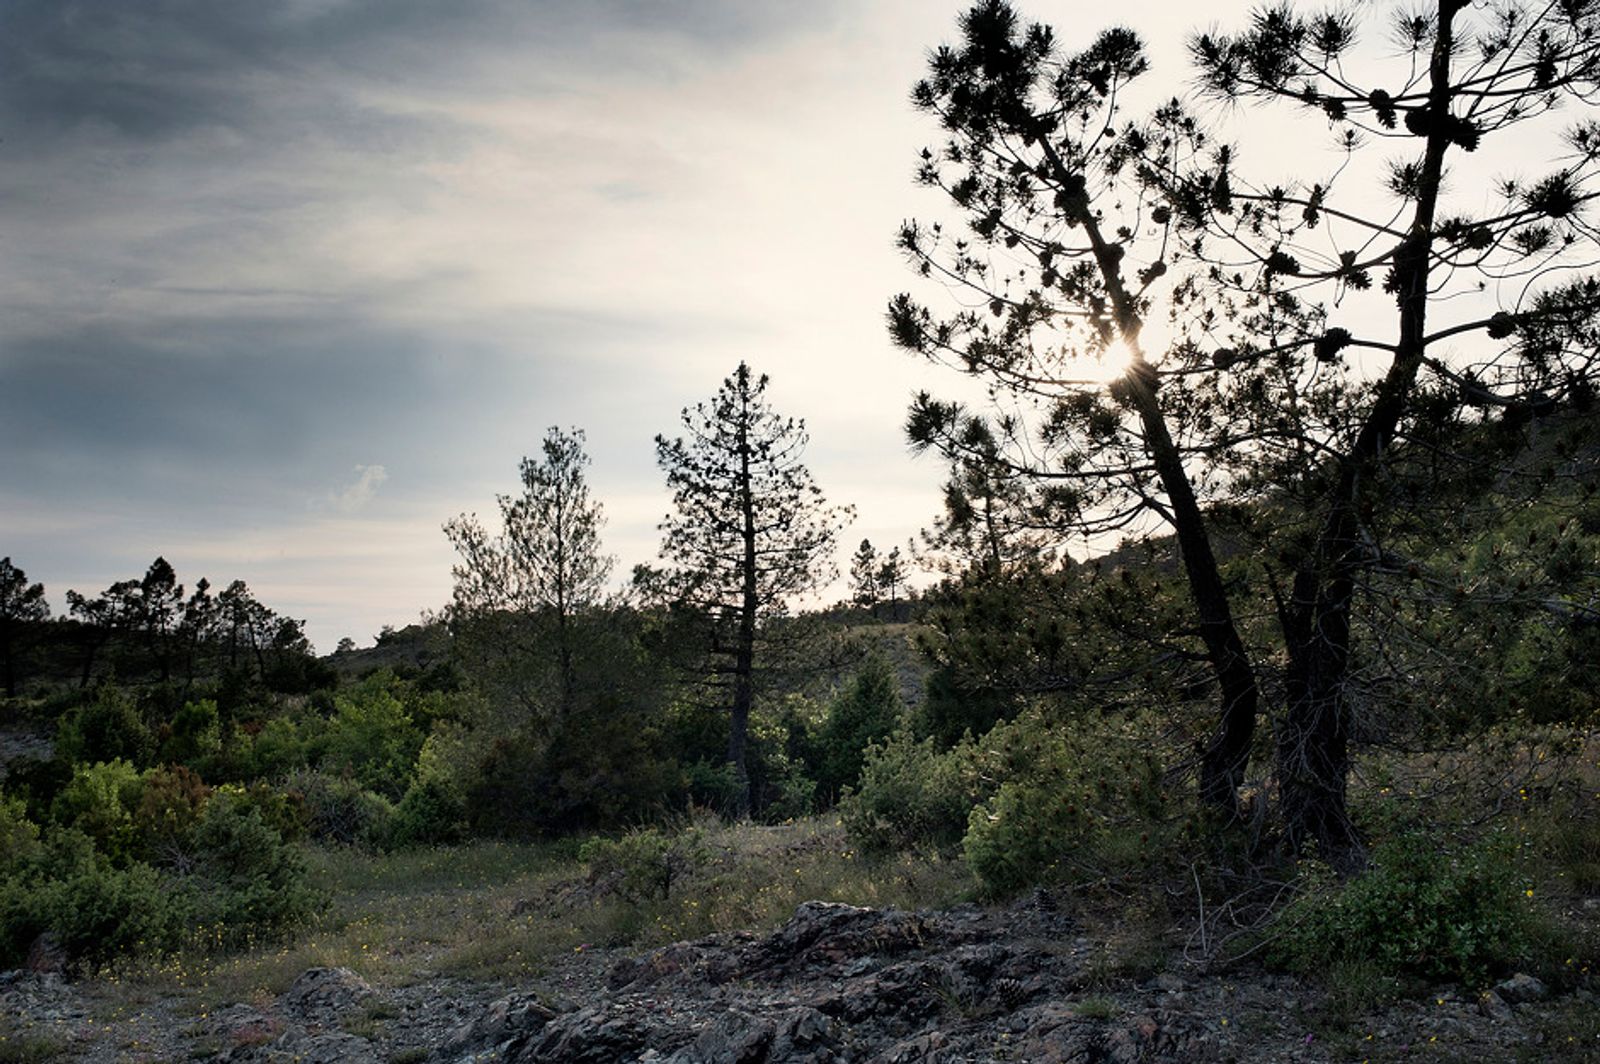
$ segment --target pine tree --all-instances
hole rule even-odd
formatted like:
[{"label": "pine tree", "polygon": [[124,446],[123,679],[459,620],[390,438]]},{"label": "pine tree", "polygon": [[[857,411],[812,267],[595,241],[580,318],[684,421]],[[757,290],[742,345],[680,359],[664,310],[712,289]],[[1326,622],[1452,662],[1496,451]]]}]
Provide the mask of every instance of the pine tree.
[{"label": "pine tree", "polygon": [[[967,232],[908,222],[899,239],[916,270],[962,292],[964,310],[939,318],[905,294],[890,302],[890,328],[897,343],[985,380],[1002,408],[991,418],[921,395],[908,422],[912,440],[955,459],[997,453],[1009,470],[1054,493],[1059,528],[1075,535],[1172,533],[1184,567],[1200,640],[1221,692],[1217,727],[1202,759],[1201,794],[1221,810],[1234,811],[1262,700],[1259,669],[1284,661],[1275,771],[1289,838],[1360,858],[1344,798],[1354,720],[1355,605],[1374,578],[1421,568],[1393,549],[1403,509],[1431,483],[1402,470],[1442,464],[1464,430],[1498,420],[1519,425],[1595,394],[1595,232],[1583,216],[1600,172],[1600,133],[1591,119],[1563,132],[1543,126],[1554,169],[1533,178],[1470,175],[1468,155],[1519,126],[1518,165],[1532,161],[1540,124],[1563,99],[1592,100],[1600,73],[1600,16],[1590,4],[1471,6],[1456,0],[1396,12],[1385,40],[1359,51],[1367,13],[1297,14],[1290,4],[1262,10],[1243,33],[1197,35],[1190,42],[1204,92],[1233,102],[1268,101],[1312,110],[1306,131],[1332,130],[1337,162],[1303,179],[1251,178],[1240,146],[1216,138],[1208,116],[1175,99],[1133,123],[1122,112],[1129,85],[1149,71],[1141,40],[1127,29],[1107,29],[1077,52],[1000,0],[983,0],[962,17],[960,43],[936,50],[912,100],[941,124],[947,142],[923,152],[919,181],[946,194],[966,219]],[[1223,583],[1213,544],[1218,515],[1245,507],[1279,516],[1258,536],[1265,586],[1244,589]],[[1247,648],[1231,598],[1245,593],[1277,614],[1279,632]],[[1147,325],[1166,319],[1177,333],[1156,345]]]},{"label": "pine tree", "polygon": [[738,813],[749,813],[751,798],[746,753],[750,715],[754,699],[758,647],[768,618],[783,611],[787,600],[827,584],[836,574],[831,560],[839,533],[850,518],[849,508],[829,507],[801,459],[808,440],[803,421],[778,416],[766,402],[767,376],[756,377],[742,362],[711,400],[682,411],[682,438],[656,437],[657,459],[672,493],[674,510],[663,519],[661,556],[669,565],[668,581],[673,598],[708,622],[709,674],[727,682],[730,719],[727,759],[736,772]]},{"label": "pine tree", "polygon": [[3,659],[6,696],[13,697],[16,693],[16,676],[15,659],[28,629],[49,619],[50,614],[42,583],[29,584],[23,571],[13,565],[9,557],[0,558],[0,659]]},{"label": "pine tree", "polygon": [[[445,533],[461,557],[452,571],[455,583],[450,614],[454,624],[496,644],[488,653],[495,659],[514,661],[538,647],[519,645],[527,638],[549,647],[554,659],[560,712],[563,716],[573,711],[578,683],[576,619],[600,603],[614,560],[601,551],[599,535],[605,521],[601,504],[591,498],[584,472],[590,461],[584,450],[584,432],[550,427],[542,444],[542,460],[524,457],[520,466],[522,494],[497,496],[503,528],[498,536],[491,536],[475,515],[462,515],[444,525]],[[518,683],[518,693],[531,710],[537,694]]]},{"label": "pine tree", "polygon": [[880,596],[878,554],[870,540],[864,538],[857,550],[852,556],[850,566],[850,584],[853,604],[863,609],[875,612]]}]

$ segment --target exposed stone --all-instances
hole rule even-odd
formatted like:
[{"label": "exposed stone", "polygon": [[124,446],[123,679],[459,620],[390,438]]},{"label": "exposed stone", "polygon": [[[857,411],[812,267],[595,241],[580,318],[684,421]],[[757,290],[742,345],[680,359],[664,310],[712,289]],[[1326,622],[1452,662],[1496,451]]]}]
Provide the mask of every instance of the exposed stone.
[{"label": "exposed stone", "polygon": [[333,1023],[343,1015],[356,1009],[375,997],[375,991],[365,980],[348,968],[312,968],[301,974],[279,999],[279,1008],[286,1014],[299,1020],[322,1024]]},{"label": "exposed stone", "polygon": [[1510,1006],[1496,991],[1491,990],[1485,992],[1480,996],[1478,1004],[1480,1012],[1485,1016],[1497,1022],[1508,1023],[1514,1019],[1514,1013]]},{"label": "exposed stone", "polygon": [[1541,1000],[1548,996],[1548,991],[1545,985],[1536,977],[1523,973],[1518,973],[1496,985],[1493,991],[1509,1003],[1518,1004]]},{"label": "exposed stone", "polygon": [[55,934],[47,931],[37,936],[29,947],[25,963],[26,970],[36,973],[61,973],[65,971],[67,959],[66,954]]},{"label": "exposed stone", "polygon": [[537,994],[522,993],[503,997],[490,1004],[480,1016],[452,1032],[436,1055],[436,1059],[453,1059],[468,1058],[481,1051],[491,1051],[502,1057],[515,1054],[528,1039],[537,1034],[558,1014],[542,1002]]}]

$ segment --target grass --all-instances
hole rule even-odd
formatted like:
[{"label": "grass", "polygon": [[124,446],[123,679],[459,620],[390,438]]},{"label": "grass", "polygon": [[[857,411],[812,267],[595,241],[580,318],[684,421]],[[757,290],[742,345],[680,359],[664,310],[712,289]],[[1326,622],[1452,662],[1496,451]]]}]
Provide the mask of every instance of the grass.
[{"label": "grass", "polygon": [[60,1036],[17,1027],[9,1017],[0,1017],[0,1064],[37,1064],[58,1059],[67,1053],[68,1043]]},{"label": "grass", "polygon": [[970,895],[975,885],[961,862],[909,855],[867,861],[853,850],[837,822],[810,820],[780,826],[716,825],[705,828],[705,858],[662,899],[633,903],[588,884],[574,845],[480,842],[383,855],[348,849],[313,849],[308,854],[313,883],[333,899],[328,913],[291,941],[230,954],[209,950],[203,943],[162,961],[132,961],[103,973],[101,984],[110,991],[98,1010],[108,1022],[158,998],[184,997],[199,1011],[236,1001],[270,1001],[310,966],[345,966],[377,985],[399,986],[436,976],[511,983],[537,976],[561,956],[599,946],[652,946],[720,931],[766,930],[781,924],[803,900],[826,900],[873,906],[919,907],[948,904]]}]

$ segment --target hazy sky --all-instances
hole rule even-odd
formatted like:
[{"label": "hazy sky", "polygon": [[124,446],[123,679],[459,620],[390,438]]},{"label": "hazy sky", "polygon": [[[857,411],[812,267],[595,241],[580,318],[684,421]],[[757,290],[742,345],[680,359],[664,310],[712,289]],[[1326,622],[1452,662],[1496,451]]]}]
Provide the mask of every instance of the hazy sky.
[{"label": "hazy sky", "polygon": [[[908,457],[900,429],[911,390],[951,380],[890,347],[881,319],[886,298],[916,284],[891,243],[900,220],[941,210],[911,179],[916,151],[937,133],[906,101],[929,48],[952,37],[960,4],[911,0],[752,3],[747,0],[238,0],[3,0],[0,28],[0,554],[11,556],[62,610],[67,587],[92,593],[165,555],[184,581],[244,579],[275,610],[305,619],[319,649],[410,621],[447,600],[452,555],[439,526],[462,510],[494,515],[494,493],[515,489],[517,464],[552,424],[585,428],[619,574],[655,556],[656,523],[669,505],[651,443],[743,359],[770,376],[773,405],[810,425],[809,465],[830,499],[859,508],[845,542],[902,543],[937,511],[938,462]],[[1146,34],[1174,89],[1188,76],[1178,56],[1191,7],[1130,3],[1115,12]],[[1025,4],[1068,39],[1101,28],[1102,6]],[[1206,17],[1239,21],[1214,4]]]}]

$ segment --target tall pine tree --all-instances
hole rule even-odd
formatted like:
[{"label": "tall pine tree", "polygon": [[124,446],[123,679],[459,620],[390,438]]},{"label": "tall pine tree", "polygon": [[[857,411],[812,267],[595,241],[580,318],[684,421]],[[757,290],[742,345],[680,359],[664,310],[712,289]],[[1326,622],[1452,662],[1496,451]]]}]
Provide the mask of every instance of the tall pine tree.
[{"label": "tall pine tree", "polygon": [[727,758],[737,776],[737,813],[747,814],[751,805],[747,755],[748,724],[754,699],[757,652],[767,618],[783,610],[787,599],[818,588],[836,575],[832,559],[838,535],[851,515],[848,508],[829,507],[801,459],[808,440],[803,421],[780,416],[766,403],[767,376],[758,377],[742,362],[710,401],[682,411],[683,438],[656,437],[657,458],[672,492],[674,511],[663,518],[661,556],[668,564],[673,598],[708,621],[709,674],[727,685],[730,721]]}]

